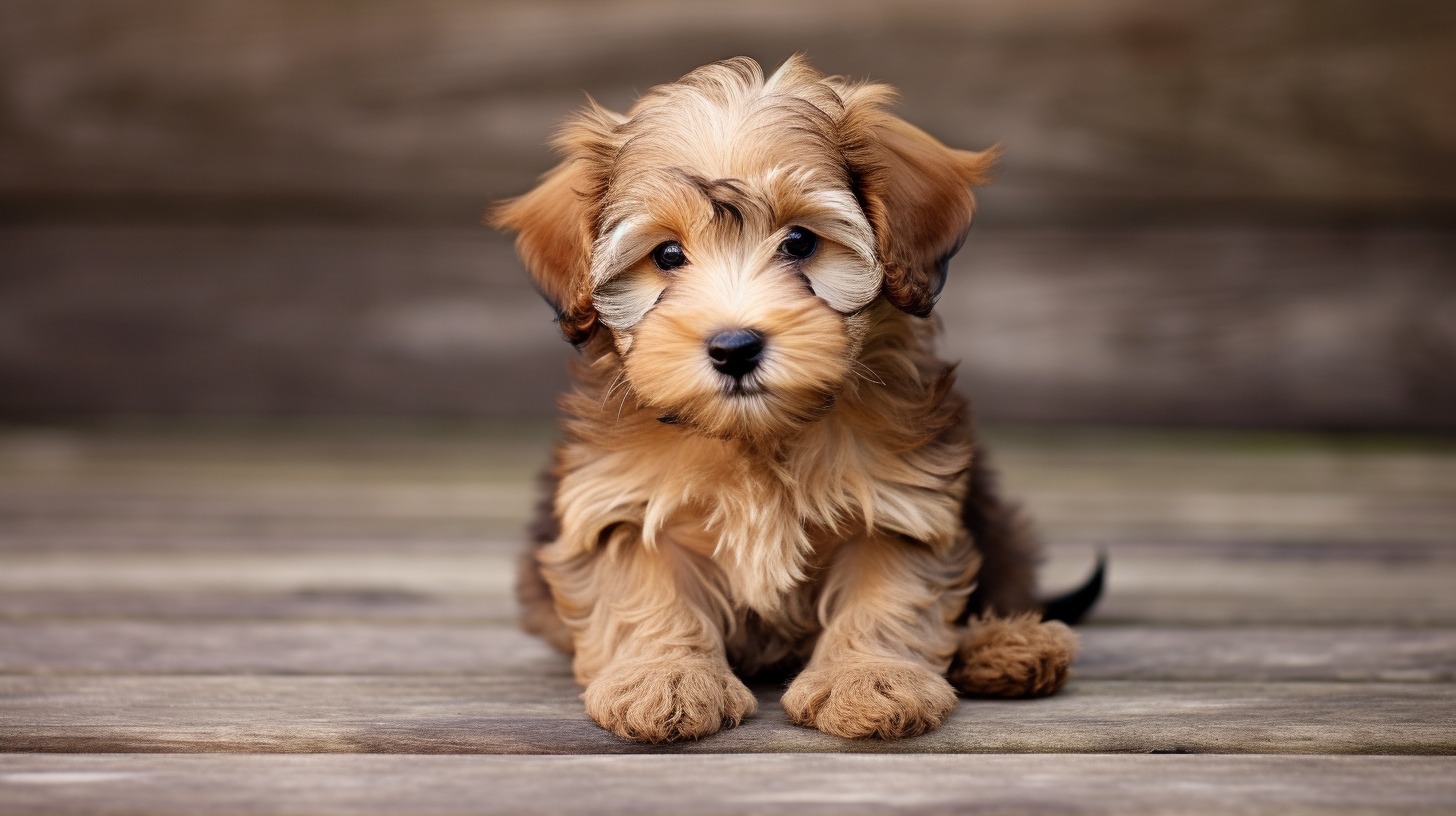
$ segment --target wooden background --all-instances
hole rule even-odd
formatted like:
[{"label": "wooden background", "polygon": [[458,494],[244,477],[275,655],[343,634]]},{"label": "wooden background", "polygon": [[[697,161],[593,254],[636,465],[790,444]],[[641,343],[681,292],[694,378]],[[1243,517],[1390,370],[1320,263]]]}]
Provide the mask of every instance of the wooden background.
[{"label": "wooden background", "polygon": [[772,64],[801,49],[825,70],[881,79],[902,88],[904,115],[960,147],[1003,142],[1008,155],[941,308],[948,348],[985,419],[1028,422],[1197,424],[1367,429],[1456,429],[1456,5],[1448,2],[1025,0],[691,4],[651,0],[486,3],[472,0],[8,0],[0,10],[0,416],[66,413],[527,416],[548,414],[566,353],[503,240],[475,223],[488,200],[521,192],[551,161],[542,141],[587,90],[612,107],[703,62],[744,52]]}]

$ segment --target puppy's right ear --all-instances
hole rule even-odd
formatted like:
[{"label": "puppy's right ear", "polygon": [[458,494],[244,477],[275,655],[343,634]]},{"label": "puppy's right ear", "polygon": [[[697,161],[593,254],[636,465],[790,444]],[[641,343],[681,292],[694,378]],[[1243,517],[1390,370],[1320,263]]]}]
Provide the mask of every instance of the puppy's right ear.
[{"label": "puppy's right ear", "polygon": [[552,143],[563,156],[562,162],[544,176],[536,188],[522,196],[500,203],[487,215],[486,222],[493,227],[517,232],[516,251],[531,275],[537,289],[557,313],[557,320],[564,336],[576,346],[589,339],[597,324],[590,282],[591,253],[612,157],[616,151],[614,131],[624,118],[589,101],[589,106],[560,130]]}]

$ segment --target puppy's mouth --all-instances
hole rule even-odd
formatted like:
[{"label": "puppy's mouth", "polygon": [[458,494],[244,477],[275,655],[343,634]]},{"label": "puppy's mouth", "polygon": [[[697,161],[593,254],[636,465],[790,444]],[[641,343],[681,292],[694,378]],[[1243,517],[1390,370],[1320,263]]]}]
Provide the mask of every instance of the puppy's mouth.
[{"label": "puppy's mouth", "polygon": [[[660,424],[679,426],[710,437],[722,439],[751,439],[760,437],[765,433],[786,433],[797,427],[818,421],[829,414],[838,403],[840,394],[836,392],[826,392],[820,394],[811,404],[798,406],[793,410],[779,416],[776,421],[770,421],[764,428],[750,425],[733,428],[721,427],[712,422],[704,423],[700,417],[673,411],[659,414],[656,419]],[[731,387],[725,386],[722,393],[725,400],[744,400],[754,397],[771,397],[771,392],[759,383],[735,384]]]},{"label": "puppy's mouth", "polygon": [[[769,392],[762,384],[754,381],[743,381],[731,378],[726,378],[721,390],[722,395],[730,399],[741,399],[766,396]],[[678,414],[674,412],[661,414],[657,419],[658,422],[668,425],[682,424],[682,420]]]},{"label": "puppy's mouth", "polygon": [[756,381],[747,379],[743,380],[728,379],[723,388],[723,393],[728,396],[737,398],[766,395],[768,393],[766,388]]}]

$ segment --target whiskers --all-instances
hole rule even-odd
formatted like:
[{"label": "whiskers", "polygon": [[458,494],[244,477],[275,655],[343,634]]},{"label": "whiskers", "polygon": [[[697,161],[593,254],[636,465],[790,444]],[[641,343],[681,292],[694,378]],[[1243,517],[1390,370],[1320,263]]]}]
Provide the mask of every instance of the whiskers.
[{"label": "whiskers", "polygon": [[627,378],[625,368],[619,368],[614,378],[604,392],[601,403],[601,408],[604,412],[614,393],[620,390],[621,395],[614,422],[619,422],[627,400],[632,391],[630,382]]},{"label": "whiskers", "polygon": [[884,387],[886,384],[875,372],[864,363],[858,359],[851,359],[849,362],[851,372],[858,378],[878,385]]}]

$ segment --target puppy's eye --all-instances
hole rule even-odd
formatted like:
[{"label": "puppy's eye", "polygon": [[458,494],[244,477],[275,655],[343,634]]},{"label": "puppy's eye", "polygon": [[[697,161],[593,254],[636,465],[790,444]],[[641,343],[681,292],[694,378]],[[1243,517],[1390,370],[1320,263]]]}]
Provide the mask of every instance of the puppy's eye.
[{"label": "puppy's eye", "polygon": [[688,261],[681,244],[675,241],[667,241],[657,246],[652,253],[652,259],[659,269],[667,271],[681,267]]},{"label": "puppy's eye", "polygon": [[817,235],[801,227],[794,226],[789,228],[787,235],[781,246],[782,251],[787,255],[796,259],[804,259],[812,255],[817,246]]}]

